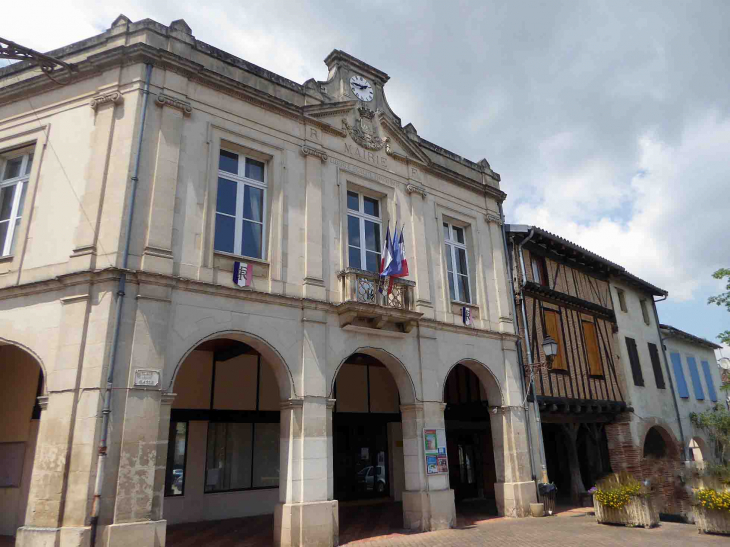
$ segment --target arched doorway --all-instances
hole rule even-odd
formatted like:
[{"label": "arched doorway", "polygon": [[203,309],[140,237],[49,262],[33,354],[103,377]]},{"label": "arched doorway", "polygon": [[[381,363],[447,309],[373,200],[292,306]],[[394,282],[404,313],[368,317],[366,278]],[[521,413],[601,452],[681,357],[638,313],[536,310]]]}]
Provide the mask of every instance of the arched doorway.
[{"label": "arched doorway", "polygon": [[338,370],[334,385],[333,444],[334,496],[340,502],[367,499],[387,499],[399,501],[404,487],[403,442],[401,426],[400,399],[398,387],[388,368],[377,357],[358,352],[348,357]]},{"label": "arched doorway", "polygon": [[691,438],[689,444],[688,448],[689,456],[690,460],[696,462],[702,462],[705,460],[705,456],[703,452],[704,443],[702,439],[696,438]]},{"label": "arched doorway", "polygon": [[495,407],[501,406],[501,396],[492,400],[499,391],[495,383],[496,390],[491,396],[487,391],[494,380],[489,377],[487,387],[476,373],[480,372],[489,373],[479,364],[458,363],[451,369],[445,381],[443,399],[446,406],[444,412],[450,485],[454,492],[457,514],[472,511],[472,507],[465,505],[469,502],[481,500],[479,511],[497,514],[495,484],[498,480],[494,454],[494,448],[490,414],[490,404]]},{"label": "arched doorway", "polygon": [[16,346],[0,342],[0,423],[0,536],[14,536],[18,527],[23,525],[27,504],[41,414],[38,398],[44,392],[42,368],[31,354]]},{"label": "arched doorway", "polygon": [[[280,405],[282,392],[289,389],[286,366],[270,348],[257,339],[236,335],[236,337],[220,337],[203,341],[188,354],[178,368],[171,391],[175,395],[170,412],[169,438],[165,482],[164,517],[169,524],[217,520],[272,514],[279,499],[280,465]],[[267,526],[266,537],[270,537],[272,520]],[[281,378],[288,384],[282,387]]]}]

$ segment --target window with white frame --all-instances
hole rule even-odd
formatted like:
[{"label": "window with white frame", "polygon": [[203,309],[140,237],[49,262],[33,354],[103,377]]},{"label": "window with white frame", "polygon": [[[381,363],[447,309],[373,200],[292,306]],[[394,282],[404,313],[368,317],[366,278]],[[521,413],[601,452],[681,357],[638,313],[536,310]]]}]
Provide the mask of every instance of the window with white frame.
[{"label": "window with white frame", "polygon": [[443,222],[443,229],[445,244],[445,257],[447,268],[450,297],[452,301],[471,303],[471,294],[467,252],[465,234],[465,229],[446,222]]},{"label": "window with white frame", "polygon": [[235,152],[221,149],[219,157],[218,186],[216,202],[215,235],[214,250],[254,258],[263,258],[263,250],[265,246],[265,211],[267,180],[266,166],[264,162]]},{"label": "window with white frame", "polygon": [[381,259],[381,234],[382,226],[380,200],[352,191],[347,191],[348,227],[348,263],[349,267],[378,273]]},{"label": "window with white frame", "polygon": [[13,254],[18,230],[22,216],[25,197],[34,154],[26,154],[13,155],[0,158],[0,256],[8,256]]}]

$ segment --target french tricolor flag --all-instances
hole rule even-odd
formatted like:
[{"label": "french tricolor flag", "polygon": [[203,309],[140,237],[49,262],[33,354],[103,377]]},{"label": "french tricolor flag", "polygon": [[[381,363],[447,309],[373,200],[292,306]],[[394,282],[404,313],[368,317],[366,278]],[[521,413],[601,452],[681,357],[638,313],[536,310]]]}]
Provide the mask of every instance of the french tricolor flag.
[{"label": "french tricolor flag", "polygon": [[[383,266],[381,270],[381,277],[389,277],[388,288],[388,294],[392,293],[393,282],[394,278],[405,277],[409,275],[408,264],[405,255],[405,245],[402,228],[399,234],[396,226],[391,244],[389,235],[389,227],[386,236],[386,249],[384,252]],[[384,260],[386,255],[388,256],[388,261]]]},{"label": "french tricolor flag", "polygon": [[250,264],[234,261],[233,282],[241,287],[246,287],[251,285],[253,269]]}]

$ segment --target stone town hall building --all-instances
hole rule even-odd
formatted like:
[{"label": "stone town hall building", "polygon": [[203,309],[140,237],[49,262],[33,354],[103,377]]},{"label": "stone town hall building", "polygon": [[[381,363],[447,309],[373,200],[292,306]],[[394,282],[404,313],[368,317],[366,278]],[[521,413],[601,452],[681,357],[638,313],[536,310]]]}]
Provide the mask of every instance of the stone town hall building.
[{"label": "stone town hall building", "polygon": [[[0,455],[4,467],[0,497],[0,534],[17,534],[17,545],[90,545],[151,547],[164,544],[167,524],[274,513],[274,541],[281,545],[336,545],[339,500],[386,497],[402,501],[404,528],[434,530],[454,524],[456,498],[493,497],[501,514],[523,516],[535,493],[502,227],[500,179],[485,160],[475,164],[420,137],[392,111],[383,92],[389,76],[338,49],[326,57],[327,79],[300,85],[195,39],[184,20],[165,26],[150,20],[133,23],[121,15],[105,33],[51,53],[77,67],[71,84],[59,87],[26,62],[0,69]],[[403,227],[410,276],[395,280],[392,294],[379,293],[377,273],[385,231]],[[448,462],[427,460],[424,429],[445,429]],[[104,411],[108,372],[114,365],[109,414]],[[244,269],[242,287],[232,279],[236,262]],[[463,324],[462,309],[471,311],[472,325]],[[106,440],[106,456],[98,457],[100,442]]]}]

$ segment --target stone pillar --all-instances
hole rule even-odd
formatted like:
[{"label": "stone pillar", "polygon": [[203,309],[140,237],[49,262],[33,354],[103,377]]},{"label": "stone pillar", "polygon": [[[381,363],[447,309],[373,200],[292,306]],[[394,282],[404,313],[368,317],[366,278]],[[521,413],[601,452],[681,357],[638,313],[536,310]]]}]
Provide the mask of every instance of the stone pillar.
[{"label": "stone pillar", "polygon": [[119,390],[117,396],[124,399],[124,403],[112,407],[124,410],[112,415],[112,428],[122,428],[122,433],[119,448],[119,463],[113,511],[113,521],[105,530],[105,547],[147,546],[164,545],[166,521],[161,519],[161,502],[164,486],[164,472],[171,400],[160,390],[168,322],[170,301],[170,288],[143,283],[144,276],[140,274],[130,359],[127,370],[122,359],[117,364],[118,378],[124,378],[125,391]]},{"label": "stone pillar", "polygon": [[528,447],[525,415],[524,408],[517,406],[498,407],[496,414],[492,414],[490,421],[491,426],[496,474],[495,492],[499,516],[516,517],[530,516],[529,504],[537,501],[536,486],[532,479],[530,472],[530,456]]},{"label": "stone pillar", "polygon": [[173,262],[172,239],[181,141],[184,116],[190,116],[192,108],[188,102],[160,93],[155,99],[155,103],[162,108],[154,171],[148,220],[148,230],[142,260],[142,269],[158,273],[173,274]]},{"label": "stone pillar", "polygon": [[405,478],[405,489],[402,493],[404,528],[414,531],[429,531],[450,528],[456,524],[454,493],[450,488],[448,475],[444,474],[427,476],[425,466],[425,451],[423,435],[423,428],[445,428],[444,415],[445,404],[440,402],[424,402],[411,405],[401,405]]},{"label": "stone pillar", "polygon": [[513,296],[508,284],[508,277],[512,273],[508,271],[502,235],[502,225],[503,221],[498,214],[489,214],[486,216],[491,250],[490,261],[493,265],[491,278],[485,280],[488,286],[492,284],[496,289],[496,298],[489,303],[493,306],[496,304],[499,332],[515,333],[516,329],[513,322],[511,305],[510,301]]},{"label": "stone pillar", "polygon": [[118,91],[112,91],[95,96],[89,104],[95,112],[94,128],[91,140],[91,152],[87,171],[86,182],[80,205],[76,230],[74,236],[74,246],[71,256],[70,271],[93,269],[96,265],[98,229],[102,203],[107,181],[108,167],[117,111],[116,105],[122,105],[125,97]]},{"label": "stone pillar", "polygon": [[326,154],[320,149],[306,144],[302,149],[302,153],[305,157],[305,250],[303,293],[303,297],[321,300],[326,299],[323,270],[325,250],[323,244],[323,212],[322,191],[323,181],[322,164],[327,158]]},{"label": "stone pillar", "polygon": [[338,545],[339,526],[338,521],[338,501],[333,499],[333,469],[332,414],[334,399],[306,396],[300,399],[292,399],[281,404],[280,485],[280,501],[275,510],[274,544],[278,547],[323,546],[328,547]]},{"label": "stone pillar", "polygon": [[[412,232],[412,240],[410,244],[414,259],[410,265],[414,269],[410,273],[411,277],[418,280],[415,290],[416,294],[415,305],[416,311],[424,313],[424,317],[433,318],[433,307],[430,292],[430,277],[428,269],[427,242],[424,211],[427,193],[424,187],[414,182],[408,184],[406,190],[410,195]],[[409,168],[409,179],[418,172],[417,168]]]}]

